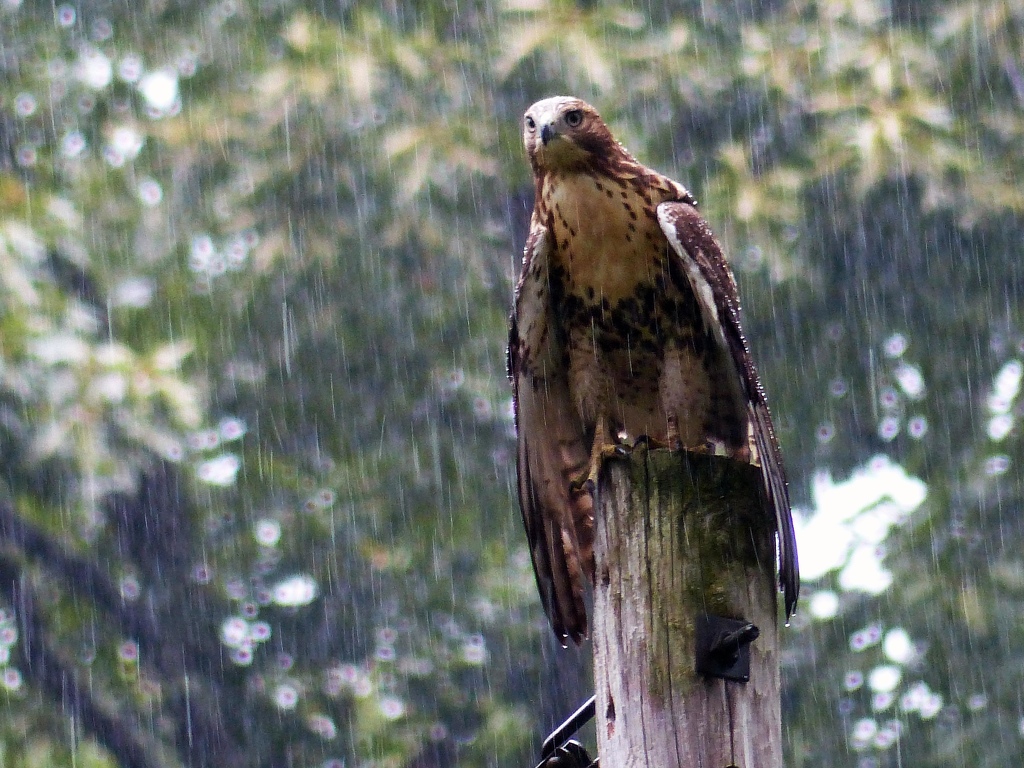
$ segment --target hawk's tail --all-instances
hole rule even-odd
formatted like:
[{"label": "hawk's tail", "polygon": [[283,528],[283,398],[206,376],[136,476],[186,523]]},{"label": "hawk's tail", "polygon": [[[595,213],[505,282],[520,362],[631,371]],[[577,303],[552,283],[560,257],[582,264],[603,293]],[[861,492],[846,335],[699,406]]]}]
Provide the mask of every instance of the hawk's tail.
[{"label": "hawk's tail", "polygon": [[767,498],[774,511],[778,540],[779,584],[784,596],[786,618],[793,614],[798,599],[800,584],[796,542],[786,479],[781,461],[780,452],[769,413],[765,404],[761,402],[748,404],[748,411],[759,460]]}]

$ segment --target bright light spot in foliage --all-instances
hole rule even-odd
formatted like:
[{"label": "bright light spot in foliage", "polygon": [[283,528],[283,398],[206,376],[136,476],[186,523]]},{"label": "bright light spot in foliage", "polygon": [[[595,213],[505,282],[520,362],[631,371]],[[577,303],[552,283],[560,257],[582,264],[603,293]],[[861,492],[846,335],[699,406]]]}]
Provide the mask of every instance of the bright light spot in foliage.
[{"label": "bright light spot in foliage", "polygon": [[136,159],[144,144],[144,137],[136,130],[128,126],[120,126],[113,131],[108,144],[104,151],[104,158],[113,167],[120,168],[128,161]]},{"label": "bright light spot in foliage", "polygon": [[226,619],[221,626],[221,638],[223,643],[230,647],[237,647],[242,645],[248,639],[249,631],[249,626],[245,619],[237,616],[233,616]]},{"label": "bright light spot in foliage", "polygon": [[854,549],[840,575],[840,586],[845,590],[866,592],[870,594],[879,594],[888,588],[893,580],[892,574],[883,567],[881,560],[882,553],[879,548],[870,546],[859,546]]},{"label": "bright light spot in foliage", "polygon": [[179,91],[177,74],[169,70],[157,70],[146,74],[139,79],[138,88],[150,108],[160,114],[170,113],[177,106]]},{"label": "bright light spot in foliage", "polygon": [[879,730],[873,741],[874,746],[879,749],[886,749],[895,744],[898,738],[900,730],[900,723],[897,721],[890,721],[885,728]]},{"label": "bright light spot in foliage", "polygon": [[90,387],[91,393],[111,403],[119,403],[123,401],[128,392],[128,382],[124,375],[117,373],[109,373],[104,375],[98,376],[94,379]]},{"label": "bright light spot in foliage", "polygon": [[1004,474],[1008,471],[1010,464],[1010,460],[1008,456],[1004,455],[996,455],[988,458],[984,465],[984,471],[986,475],[992,477]]},{"label": "bright light spot in foliage", "polygon": [[197,451],[210,450],[219,446],[220,442],[219,433],[215,430],[204,430],[195,432],[188,435],[187,440],[190,449]]},{"label": "bright light spot in foliage", "polygon": [[927,434],[928,428],[928,424],[927,419],[923,416],[914,416],[908,421],[907,428],[907,432],[912,439],[921,439]]},{"label": "bright light spot in foliage", "polygon": [[86,48],[81,53],[75,68],[75,74],[78,79],[95,90],[100,90],[106,87],[111,82],[113,75],[113,65],[109,58],[100,50],[92,48]]},{"label": "bright light spot in foliage", "polygon": [[247,430],[245,422],[240,419],[228,417],[221,420],[218,426],[218,431],[221,438],[225,441],[231,441],[239,439],[244,436]]},{"label": "bright light spot in foliage", "polygon": [[14,668],[8,667],[3,669],[0,679],[0,685],[8,691],[15,692],[19,690],[22,686],[23,681],[20,671]]},{"label": "bright light spot in foliage", "polygon": [[809,603],[809,610],[812,616],[818,619],[829,619],[833,617],[837,614],[839,605],[839,599],[837,594],[830,590],[823,590],[814,593],[811,597]]},{"label": "bright light spot in foliage", "polygon": [[276,687],[273,697],[274,703],[279,709],[286,710],[291,710],[295,708],[298,702],[299,696],[298,690],[292,685],[288,683],[282,683]]},{"label": "bright light spot in foliage", "polygon": [[987,400],[987,407],[992,416],[989,420],[987,426],[987,434],[992,441],[1001,441],[1010,433],[1013,428],[1015,421],[1013,413],[1014,402],[1020,393],[1021,382],[1024,375],[1024,364],[1019,360],[1014,359],[1007,362],[1000,370],[993,382],[993,386]]},{"label": "bright light spot in foliage", "polygon": [[141,593],[141,586],[137,578],[128,574],[122,578],[120,582],[120,592],[123,599],[130,602],[138,599]]},{"label": "bright light spot in foliage", "polygon": [[307,720],[307,724],[310,730],[324,740],[332,740],[336,737],[337,731],[335,724],[330,718],[324,715],[312,715]]},{"label": "bright light spot in foliage", "polygon": [[14,102],[15,112],[18,116],[23,118],[28,117],[35,113],[38,105],[34,96],[29,93],[22,93],[17,95]]},{"label": "bright light spot in foliage", "polygon": [[899,664],[905,664],[912,660],[915,655],[914,647],[908,634],[903,628],[896,628],[886,633],[883,643],[883,651],[888,659]]},{"label": "bright light spot in foliage", "polygon": [[923,377],[920,371],[917,367],[905,363],[901,363],[897,368],[895,373],[901,388],[907,396],[914,400],[918,400],[922,398],[925,392],[925,385]]},{"label": "bright light spot in foliage", "polygon": [[854,691],[860,689],[864,683],[863,674],[859,671],[851,671],[846,674],[844,678],[844,688],[848,691]]},{"label": "bright light spot in foliage", "polygon": [[817,579],[832,571],[842,569],[840,580],[844,588],[878,594],[891,584],[892,575],[882,567],[881,557],[884,553],[881,546],[893,526],[901,525],[920,505],[926,497],[927,487],[920,479],[908,475],[903,468],[883,456],[877,456],[844,482],[835,482],[829,473],[819,473],[813,482],[814,509],[809,516],[795,518],[803,579],[810,581]]},{"label": "bright light spot in foliage", "polygon": [[862,651],[877,644],[881,638],[882,633],[881,628],[878,624],[871,624],[864,628],[853,633],[850,639],[850,644],[851,650],[858,652]]},{"label": "bright light spot in foliage", "polygon": [[36,150],[32,147],[28,145],[21,145],[17,151],[16,160],[19,165],[23,167],[30,167],[34,166],[38,158]]},{"label": "bright light spot in foliage", "polygon": [[852,742],[855,749],[862,749],[873,739],[878,729],[876,721],[871,718],[863,718],[855,723],[852,730],[851,737]]},{"label": "bright light spot in foliage", "polygon": [[148,207],[155,207],[162,201],[163,195],[162,189],[159,183],[154,180],[149,178],[145,178],[139,182],[138,189],[138,195],[141,202]]},{"label": "bright light spot in foliage", "polygon": [[890,707],[895,700],[895,695],[891,692],[877,692],[872,695],[871,707],[875,711],[882,711]]},{"label": "bright light spot in foliage", "polygon": [[150,303],[154,293],[154,287],[153,282],[146,278],[129,278],[114,286],[112,300],[115,305],[136,308],[146,308]]},{"label": "bright light spot in foliage", "polygon": [[257,522],[255,530],[255,536],[258,543],[264,546],[271,547],[276,545],[280,539],[281,531],[280,524],[275,520],[265,519]]},{"label": "bright light spot in foliage", "polygon": [[1002,441],[1011,431],[1014,424],[1014,419],[1011,414],[1005,413],[994,416],[989,420],[987,428],[987,433],[990,439],[994,441]]},{"label": "bright light spot in foliage", "polygon": [[405,704],[401,699],[391,696],[386,696],[381,698],[380,703],[380,710],[386,719],[391,720],[396,720],[402,717],[405,712]]},{"label": "bright light spot in foliage", "polygon": [[880,421],[877,431],[878,436],[886,442],[892,441],[899,433],[901,425],[899,419],[894,416],[887,416]]},{"label": "bright light spot in foliage", "polygon": [[232,454],[223,454],[200,464],[198,470],[199,479],[210,484],[224,487],[234,484],[240,465],[238,457]]},{"label": "bright light spot in foliage", "polygon": [[1020,361],[1015,359],[1007,362],[995,377],[993,390],[989,397],[988,405],[991,412],[996,413],[1006,412],[1019,393],[1024,372],[1024,364]]},{"label": "bright light spot in foliage", "polygon": [[885,353],[888,357],[895,358],[901,357],[908,347],[908,341],[905,336],[899,333],[895,333],[884,342],[884,347]]},{"label": "bright light spot in foliage", "polygon": [[89,356],[89,346],[84,340],[77,336],[61,333],[40,337],[29,344],[29,352],[44,363],[50,365],[65,363],[77,365],[84,364]]},{"label": "bright light spot in foliage", "polygon": [[881,665],[872,670],[868,678],[868,685],[872,691],[882,693],[888,693],[893,691],[899,683],[902,676],[901,669],[895,665]]},{"label": "bright light spot in foliage", "polygon": [[373,684],[368,675],[362,674],[352,683],[352,690],[355,696],[359,698],[367,698],[372,694],[374,689]]},{"label": "bright light spot in foliage", "polygon": [[278,583],[273,589],[273,601],[278,605],[286,607],[296,607],[310,604],[318,595],[317,585],[313,578],[304,574],[297,574]]},{"label": "bright light spot in foliage", "polygon": [[969,710],[976,712],[982,710],[987,706],[988,702],[987,696],[982,693],[978,693],[969,697],[967,705]]},{"label": "bright light spot in foliage", "polygon": [[56,9],[56,20],[59,26],[66,28],[72,27],[75,23],[77,16],[75,8],[73,6],[65,4],[60,6]]},{"label": "bright light spot in foliage", "polygon": [[64,138],[62,142],[61,149],[62,154],[68,159],[72,159],[80,155],[87,145],[86,141],[83,135],[80,131],[70,131]]},{"label": "bright light spot in foliage", "polygon": [[942,707],[942,696],[933,692],[925,682],[919,681],[912,686],[901,698],[900,705],[903,710],[909,712],[918,712],[923,719],[930,719],[936,716]]},{"label": "bright light spot in foliage", "polygon": [[109,20],[101,17],[94,21],[91,28],[91,34],[94,39],[102,41],[108,40],[113,35],[113,28]]},{"label": "bright light spot in foliage", "polygon": [[480,634],[476,634],[469,637],[463,646],[462,652],[464,661],[470,664],[480,665],[486,662],[487,658],[487,652],[484,638]]},{"label": "bright light spot in foliage", "polygon": [[143,74],[144,66],[141,58],[134,54],[126,54],[120,61],[118,65],[118,77],[123,81],[129,83],[135,83]]},{"label": "bright light spot in foliage", "polygon": [[132,664],[138,661],[140,652],[139,644],[132,640],[126,640],[118,647],[118,657],[124,662]]}]

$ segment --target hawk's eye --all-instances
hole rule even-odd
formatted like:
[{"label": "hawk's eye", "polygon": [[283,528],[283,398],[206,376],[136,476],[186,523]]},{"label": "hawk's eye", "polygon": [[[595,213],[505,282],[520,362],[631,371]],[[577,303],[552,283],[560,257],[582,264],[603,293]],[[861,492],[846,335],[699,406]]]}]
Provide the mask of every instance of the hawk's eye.
[{"label": "hawk's eye", "polygon": [[565,117],[565,121],[568,126],[572,128],[578,127],[583,122],[583,115],[582,111],[577,109],[578,110],[572,110],[566,113]]},{"label": "hawk's eye", "polygon": [[525,123],[527,127],[530,131],[534,131],[536,129],[536,125],[535,121],[532,117],[528,116],[525,119]]}]

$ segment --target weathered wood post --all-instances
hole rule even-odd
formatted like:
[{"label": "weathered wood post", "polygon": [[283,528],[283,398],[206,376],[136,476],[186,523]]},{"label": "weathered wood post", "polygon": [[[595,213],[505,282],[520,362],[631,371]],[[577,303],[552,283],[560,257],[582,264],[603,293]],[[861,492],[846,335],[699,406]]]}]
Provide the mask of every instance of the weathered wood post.
[{"label": "weathered wood post", "polygon": [[[628,459],[607,461],[601,479],[595,541],[596,575],[593,631],[598,751],[601,768],[782,768],[774,527],[772,515],[762,509],[760,469],[726,458],[693,453],[637,449]],[[747,684],[706,677],[695,672],[695,638],[697,621],[706,614],[748,621],[761,631],[750,647],[750,678]]]}]

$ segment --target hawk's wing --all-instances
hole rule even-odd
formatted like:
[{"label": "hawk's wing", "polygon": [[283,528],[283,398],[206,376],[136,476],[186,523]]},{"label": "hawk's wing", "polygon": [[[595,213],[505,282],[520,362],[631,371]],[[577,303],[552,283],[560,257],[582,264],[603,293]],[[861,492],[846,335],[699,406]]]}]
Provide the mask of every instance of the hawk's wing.
[{"label": "hawk's wing", "polygon": [[717,341],[728,352],[742,383],[747,400],[748,416],[768,500],[773,508],[777,524],[779,555],[779,583],[783,592],[787,618],[793,612],[799,594],[799,573],[796,545],[787,486],[778,443],[768,409],[763,389],[741,328],[738,296],[734,278],[707,223],[692,204],[670,200],[657,207],[658,220],[698,301],[706,327],[712,330]]},{"label": "hawk's wing", "polygon": [[572,491],[571,481],[587,467],[589,455],[581,422],[570,396],[565,362],[552,318],[548,273],[550,250],[548,231],[535,219],[527,242],[522,274],[517,289],[511,324],[508,353],[508,373],[513,386],[517,436],[517,468],[519,501],[543,606],[561,643],[569,636],[579,644],[587,634],[584,579],[593,572],[593,499],[587,490]]}]

